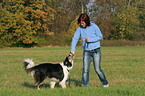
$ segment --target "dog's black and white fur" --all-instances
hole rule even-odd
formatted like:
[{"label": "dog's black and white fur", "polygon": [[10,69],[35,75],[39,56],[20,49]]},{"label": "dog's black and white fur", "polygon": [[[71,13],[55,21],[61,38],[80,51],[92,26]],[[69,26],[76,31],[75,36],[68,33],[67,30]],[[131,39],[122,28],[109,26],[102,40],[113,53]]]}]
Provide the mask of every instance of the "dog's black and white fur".
[{"label": "dog's black and white fur", "polygon": [[24,62],[24,66],[25,70],[27,73],[31,73],[32,77],[33,76],[36,83],[37,88],[40,89],[39,87],[43,82],[45,78],[46,80],[46,76],[47,77],[51,79],[50,84],[50,88],[54,88],[54,87],[57,81],[58,83],[59,81],[59,85],[60,84],[62,88],[66,88],[65,81],[67,80],[70,68],[71,70],[73,66],[73,61],[74,55],[70,53],[68,57],[65,58],[64,62],[56,64],[48,63],[43,63],[36,66],[34,66],[34,62],[33,61],[29,59],[25,59]]}]

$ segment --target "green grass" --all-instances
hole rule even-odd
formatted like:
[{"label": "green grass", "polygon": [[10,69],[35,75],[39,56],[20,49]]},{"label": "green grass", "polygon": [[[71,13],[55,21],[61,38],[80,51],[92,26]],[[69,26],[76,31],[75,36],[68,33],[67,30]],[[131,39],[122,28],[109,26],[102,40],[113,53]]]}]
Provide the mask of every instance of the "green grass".
[{"label": "green grass", "polygon": [[102,59],[101,66],[103,70],[110,85],[108,88],[103,88],[99,79],[93,68],[93,63],[91,63],[90,78],[90,86],[89,88],[83,87],[79,87],[79,86],[81,82],[82,64],[82,57],[83,51],[81,47],[77,47],[74,62],[74,66],[72,70],[70,71],[71,77],[71,88],[68,87],[68,80],[66,83],[68,88],[64,89],[63,89],[57,84],[55,88],[50,90],[49,85],[49,79],[45,80],[43,85],[39,86],[41,90],[37,90],[34,86],[34,82],[33,78],[29,75],[27,75],[22,66],[23,66],[22,63],[25,58],[32,58],[36,65],[37,64],[44,62],[51,62],[55,63],[62,62],[69,53],[71,48],[67,47],[55,47],[53,48],[32,48],[24,49],[16,48],[4,49],[0,49],[0,96],[145,96],[145,62],[145,47],[103,47],[101,48],[102,52]]}]

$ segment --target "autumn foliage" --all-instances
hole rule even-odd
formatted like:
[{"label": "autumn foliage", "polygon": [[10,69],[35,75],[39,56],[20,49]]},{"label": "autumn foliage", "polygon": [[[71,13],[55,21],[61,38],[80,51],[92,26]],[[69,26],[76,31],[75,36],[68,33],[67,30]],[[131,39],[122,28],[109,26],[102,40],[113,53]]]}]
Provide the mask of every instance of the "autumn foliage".
[{"label": "autumn foliage", "polygon": [[37,0],[2,0],[0,3],[0,47],[6,46],[7,47],[27,47],[36,46],[59,45],[69,45],[71,44],[71,40],[75,31],[79,25],[77,23],[77,19],[79,15],[80,15],[82,11],[81,7],[84,6],[84,12],[86,12],[90,15],[90,19],[92,20],[98,25],[102,32],[104,41],[105,40],[125,40],[144,41],[145,39],[145,3],[143,0],[135,0],[137,1],[129,0],[124,1],[120,0],[121,1],[114,0],[116,1],[108,0],[94,0],[93,4],[91,1],[93,0]]}]

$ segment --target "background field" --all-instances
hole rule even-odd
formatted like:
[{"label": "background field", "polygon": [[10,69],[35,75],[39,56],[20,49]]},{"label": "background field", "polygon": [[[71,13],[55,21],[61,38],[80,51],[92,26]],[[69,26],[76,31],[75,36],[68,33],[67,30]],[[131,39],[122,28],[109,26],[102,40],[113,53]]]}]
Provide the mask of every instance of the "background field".
[{"label": "background field", "polygon": [[144,96],[145,94],[145,60],[145,47],[103,47],[101,48],[102,52],[102,60],[101,65],[104,72],[105,73],[110,85],[108,88],[103,88],[99,79],[95,72],[93,67],[93,63],[91,63],[90,78],[90,86],[89,88],[83,87],[79,87],[79,86],[81,82],[82,64],[82,54],[83,52],[81,47],[77,47],[74,61],[74,65],[73,70],[70,71],[71,77],[71,88],[68,87],[68,81],[66,82],[67,86],[67,88],[66,89],[62,89],[58,84],[56,85],[55,89],[50,89],[49,86],[49,79],[46,79],[44,83],[40,88],[42,90],[37,90],[34,86],[34,82],[33,78],[29,75],[27,75],[22,66],[22,61],[26,58],[32,58],[36,65],[37,64],[44,62],[54,62],[52,63],[62,62],[67,55],[68,55],[70,51],[70,47],[54,47],[52,48],[32,48],[22,49],[18,48],[18,49],[14,48],[6,49],[0,49],[0,96],[40,96],[75,96]]}]

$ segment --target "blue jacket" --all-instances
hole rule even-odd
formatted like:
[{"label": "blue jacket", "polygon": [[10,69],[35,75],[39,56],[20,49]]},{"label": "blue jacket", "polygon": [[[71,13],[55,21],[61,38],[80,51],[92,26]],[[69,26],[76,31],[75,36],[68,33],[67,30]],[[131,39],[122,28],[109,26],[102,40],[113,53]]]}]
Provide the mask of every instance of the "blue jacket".
[{"label": "blue jacket", "polygon": [[[101,32],[98,26],[93,22],[91,22],[91,25],[86,28],[85,28],[81,26],[78,27],[72,39],[71,47],[71,51],[75,51],[75,48],[78,41],[81,35],[82,40],[83,40],[82,44],[83,48],[83,50],[92,50],[100,47],[100,41],[103,37]],[[86,42],[86,38],[89,37],[89,42]]]}]

